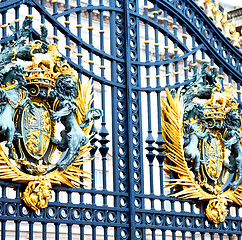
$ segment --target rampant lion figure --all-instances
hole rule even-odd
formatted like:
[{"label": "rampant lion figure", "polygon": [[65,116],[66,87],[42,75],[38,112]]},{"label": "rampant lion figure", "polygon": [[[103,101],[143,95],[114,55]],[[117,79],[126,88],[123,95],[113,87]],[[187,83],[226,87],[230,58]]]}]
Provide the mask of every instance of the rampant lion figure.
[{"label": "rampant lion figure", "polygon": [[239,129],[241,126],[240,117],[237,110],[235,109],[230,109],[226,115],[221,131],[222,131],[224,139],[225,139],[224,143],[225,147],[231,150],[231,153],[229,157],[229,169],[231,173],[235,173],[237,171],[238,177],[237,175],[237,180],[233,181],[235,182],[230,183],[231,188],[235,190],[242,182],[242,148],[240,142],[240,138],[241,140],[242,136]]},{"label": "rampant lion figure", "polygon": [[200,104],[189,105],[185,110],[184,117],[184,124],[183,128],[184,138],[184,154],[186,161],[192,161],[194,166],[196,180],[198,177],[198,173],[200,169],[200,164],[204,162],[201,159],[200,153],[198,147],[199,140],[201,140],[207,137],[209,142],[210,138],[211,140],[211,135],[209,129],[204,132],[202,130],[202,126],[206,124],[205,119],[206,119],[205,115],[203,111],[203,106]]},{"label": "rampant lion figure", "polygon": [[[55,121],[61,121],[65,128],[61,133],[62,140],[60,141],[54,138],[52,142],[58,145],[58,149],[63,152],[67,151],[65,155],[67,157],[62,158],[57,162],[56,166],[61,170],[65,169],[68,166],[75,161],[79,153],[80,148],[88,143],[89,137],[83,133],[82,128],[87,127],[92,120],[96,120],[102,116],[102,111],[98,109],[89,109],[86,114],[83,124],[79,126],[75,118],[75,113],[77,108],[75,100],[78,96],[78,92],[77,83],[74,79],[72,75],[61,75],[57,78],[54,91],[52,93],[52,97],[55,102],[57,102],[56,112],[53,112],[52,115]],[[89,114],[93,112],[95,114],[90,117]]]}]

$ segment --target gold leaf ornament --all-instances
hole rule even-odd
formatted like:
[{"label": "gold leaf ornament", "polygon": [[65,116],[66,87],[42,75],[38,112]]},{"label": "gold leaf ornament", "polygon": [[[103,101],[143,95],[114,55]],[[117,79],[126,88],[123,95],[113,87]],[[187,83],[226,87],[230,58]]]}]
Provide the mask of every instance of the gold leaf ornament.
[{"label": "gold leaf ornament", "polygon": [[219,191],[214,191],[217,193],[211,194],[202,189],[199,182],[195,180],[194,173],[188,167],[184,156],[183,143],[183,118],[184,110],[183,101],[179,91],[177,93],[174,99],[172,97],[168,89],[166,89],[167,99],[161,98],[162,133],[163,139],[164,137],[166,150],[165,153],[166,157],[164,161],[165,166],[164,170],[169,177],[172,172],[174,177],[165,182],[167,182],[166,188],[174,188],[175,190],[171,196],[184,199],[194,199],[206,201],[209,201],[205,213],[209,220],[215,223],[223,222],[228,213],[227,206],[227,202],[242,203],[242,196],[241,198],[242,189],[239,185],[235,192],[230,189],[222,193]]}]

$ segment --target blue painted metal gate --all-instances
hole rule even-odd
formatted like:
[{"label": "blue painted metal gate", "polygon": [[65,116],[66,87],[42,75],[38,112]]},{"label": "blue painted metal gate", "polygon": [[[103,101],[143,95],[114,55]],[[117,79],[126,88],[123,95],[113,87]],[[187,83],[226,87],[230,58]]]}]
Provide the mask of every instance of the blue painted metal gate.
[{"label": "blue painted metal gate", "polygon": [[[1,20],[1,45],[11,40],[7,26],[8,22],[14,22],[17,28],[26,15],[33,19],[32,30],[30,40],[38,37],[39,24],[45,24],[54,42],[58,43],[60,51],[70,64],[79,74],[81,81],[92,78],[96,89],[94,105],[99,106],[105,111],[101,123],[96,125],[96,134],[92,142],[95,147],[90,154],[97,157],[89,166],[93,180],[88,187],[77,189],[58,187],[53,188],[53,200],[46,209],[36,212],[26,209],[20,198],[21,185],[1,181],[0,215],[1,225],[1,239],[99,239],[241,239],[241,209],[237,206],[229,206],[230,211],[226,221],[217,225],[209,222],[204,215],[202,202],[191,200],[187,201],[165,196],[164,184],[163,163],[164,158],[162,145],[160,103],[164,88],[177,88],[193,80],[193,76],[188,70],[192,66],[195,74],[201,62],[205,61],[219,69],[219,77],[224,81],[231,83],[240,91],[242,77],[241,54],[221,32],[199,7],[191,0],[51,0],[2,0],[0,4]],[[236,97],[240,103],[240,92]]]}]

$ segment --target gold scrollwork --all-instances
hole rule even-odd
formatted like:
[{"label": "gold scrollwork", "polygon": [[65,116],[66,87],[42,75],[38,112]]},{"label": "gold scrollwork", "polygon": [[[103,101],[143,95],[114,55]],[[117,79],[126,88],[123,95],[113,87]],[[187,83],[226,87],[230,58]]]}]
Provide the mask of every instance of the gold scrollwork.
[{"label": "gold scrollwork", "polygon": [[39,210],[39,209],[47,207],[48,202],[51,198],[51,184],[49,179],[42,177],[38,177],[38,179],[33,181],[31,181],[29,182],[27,187],[23,193],[21,194],[21,198],[25,203],[27,206],[31,208],[35,211]]},{"label": "gold scrollwork", "polygon": [[226,216],[227,216],[228,212],[229,212],[227,208],[227,201],[225,197],[219,196],[215,199],[210,200],[208,204],[206,210],[205,208],[205,213],[208,219],[216,224],[217,224],[224,221]]}]

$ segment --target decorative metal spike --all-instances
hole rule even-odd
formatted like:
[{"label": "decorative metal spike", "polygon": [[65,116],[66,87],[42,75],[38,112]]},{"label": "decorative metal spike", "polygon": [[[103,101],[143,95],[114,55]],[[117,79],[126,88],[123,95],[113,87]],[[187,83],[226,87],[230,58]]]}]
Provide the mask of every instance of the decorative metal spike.
[{"label": "decorative metal spike", "polygon": [[234,19],[232,19],[232,22],[230,28],[230,33],[232,34],[233,38],[233,44],[235,47],[240,48],[240,42],[239,44],[240,35],[236,30],[236,24]]},{"label": "decorative metal spike", "polygon": [[223,30],[221,22],[223,17],[221,13],[220,15],[219,8],[219,2],[217,1],[215,1],[215,6],[213,10],[214,15],[215,13],[216,21],[216,27],[222,31]]},{"label": "decorative metal spike", "polygon": [[222,23],[224,27],[224,36],[230,40],[231,40],[231,37],[229,27],[230,29],[227,19],[227,12],[228,11],[224,10]]},{"label": "decorative metal spike", "polygon": [[205,0],[205,2],[207,6],[207,16],[213,20],[214,20],[213,12],[214,4],[212,4],[210,0]]}]

